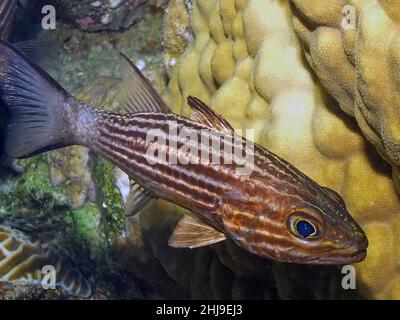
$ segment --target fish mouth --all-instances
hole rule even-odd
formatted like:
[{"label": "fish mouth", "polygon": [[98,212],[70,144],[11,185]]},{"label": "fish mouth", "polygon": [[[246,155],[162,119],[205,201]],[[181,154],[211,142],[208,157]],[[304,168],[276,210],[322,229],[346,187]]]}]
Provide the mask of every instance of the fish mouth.
[{"label": "fish mouth", "polygon": [[343,265],[355,263],[363,261],[366,257],[368,244],[368,240],[366,239],[360,244],[348,248],[337,250],[332,251],[325,255],[323,255],[305,262],[308,264],[331,265]]},{"label": "fish mouth", "polygon": [[310,260],[309,262],[310,264],[329,265],[343,265],[355,263],[360,262],[365,259],[367,253],[367,249],[361,251],[354,254],[345,256],[346,255],[338,255],[322,256],[314,260]]}]

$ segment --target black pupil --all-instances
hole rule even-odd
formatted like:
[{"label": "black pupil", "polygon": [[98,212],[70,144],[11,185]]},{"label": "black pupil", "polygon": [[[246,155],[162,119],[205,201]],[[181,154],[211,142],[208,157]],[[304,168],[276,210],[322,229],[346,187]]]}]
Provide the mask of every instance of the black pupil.
[{"label": "black pupil", "polygon": [[312,224],[305,220],[301,220],[297,222],[296,227],[298,233],[303,237],[307,237],[314,234],[316,230],[314,226]]}]

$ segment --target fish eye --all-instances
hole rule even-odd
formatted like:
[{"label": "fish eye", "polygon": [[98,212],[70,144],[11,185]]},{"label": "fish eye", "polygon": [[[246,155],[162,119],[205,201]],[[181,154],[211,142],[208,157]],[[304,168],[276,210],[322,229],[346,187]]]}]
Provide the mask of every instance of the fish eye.
[{"label": "fish eye", "polygon": [[287,224],[290,232],[299,238],[309,240],[316,239],[320,237],[322,233],[322,228],[319,222],[309,214],[306,212],[300,211],[296,211],[288,216],[288,222]]},{"label": "fish eye", "polygon": [[305,220],[299,220],[298,222],[297,220],[295,227],[298,234],[305,238],[315,235],[316,231],[316,229],[313,224]]}]

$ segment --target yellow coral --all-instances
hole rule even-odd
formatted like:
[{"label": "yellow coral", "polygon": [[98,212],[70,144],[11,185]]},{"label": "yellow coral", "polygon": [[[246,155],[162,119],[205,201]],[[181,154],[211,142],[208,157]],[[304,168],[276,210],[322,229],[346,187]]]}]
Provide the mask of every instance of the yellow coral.
[{"label": "yellow coral", "polygon": [[385,159],[393,165],[396,186],[398,186],[398,167],[400,163],[400,63],[400,5],[400,1],[354,0],[340,0],[330,1],[329,7],[325,1],[305,1],[293,0],[294,8],[293,25],[302,42],[307,59],[321,82],[332,96],[338,101],[342,109],[347,113],[355,117],[365,137],[372,142]]},{"label": "yellow coral", "polygon": [[[389,75],[382,75],[381,80],[372,77],[376,69],[383,70],[390,61],[386,58],[380,64],[368,62],[368,53],[354,54],[355,42],[355,31],[341,30],[338,26],[344,1],[293,1],[295,12],[299,14],[293,18],[291,6],[285,1],[261,0],[197,0],[190,14],[190,22],[194,37],[174,69],[165,97],[168,103],[184,114],[190,113],[185,100],[188,95],[196,96],[210,104],[230,121],[235,128],[255,128],[255,140],[290,161],[321,184],[339,191],[345,199],[351,213],[365,226],[370,243],[368,259],[357,267],[359,280],[371,290],[373,298],[396,298],[395,288],[399,286],[398,265],[399,261],[398,234],[400,203],[392,182],[390,170],[362,136],[354,120],[342,112],[335,100],[331,98],[325,89],[339,102],[341,108],[360,122],[355,110],[364,110],[364,106],[354,107],[356,81],[362,80],[374,83],[379,87],[367,86],[359,89],[359,95],[372,97],[363,101],[369,103],[365,108],[377,107],[384,114],[381,102],[392,103],[392,111],[384,113],[389,116],[376,118],[376,112],[369,121],[375,120],[379,123],[391,119],[382,127],[394,137],[396,126],[385,125],[393,122],[393,116],[399,90],[391,93],[382,101],[373,98],[373,93],[381,95],[393,89],[399,83],[393,80],[387,88],[384,84]],[[384,57],[391,51],[391,80],[396,67],[395,42],[396,35],[392,24],[400,15],[386,2],[372,4],[382,10],[380,28],[390,31],[390,37],[382,35],[380,41],[387,44],[383,53],[378,41],[372,50]],[[366,6],[374,1],[352,1],[358,11]],[[362,65],[365,73],[354,74],[354,63]],[[367,27],[368,11],[365,11],[360,25]],[[374,41],[367,41],[362,49],[371,53],[365,46],[374,46]],[[315,78],[308,65],[307,60],[321,81]],[[385,5],[393,9],[386,16]],[[303,58],[302,44],[308,60]],[[367,127],[360,125],[364,133]],[[369,102],[380,102],[375,105]]]}]

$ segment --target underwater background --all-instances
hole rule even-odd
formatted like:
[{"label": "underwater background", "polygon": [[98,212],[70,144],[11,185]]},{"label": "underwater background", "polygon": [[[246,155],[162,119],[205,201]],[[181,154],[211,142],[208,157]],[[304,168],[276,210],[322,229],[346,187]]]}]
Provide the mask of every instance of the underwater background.
[{"label": "underwater background", "polygon": [[[279,263],[257,257],[241,249],[230,240],[208,247],[196,249],[175,249],[168,246],[168,240],[184,209],[160,200],[136,217],[125,220],[124,206],[131,182],[124,173],[85,148],[76,146],[19,161],[10,161],[1,153],[0,168],[0,299],[347,299],[400,299],[400,203],[397,190],[398,184],[400,109],[400,1],[290,0],[176,0],[20,1],[0,1],[1,7],[14,2],[15,16],[8,39],[11,43],[31,39],[52,40],[37,51],[37,62],[68,91],[89,105],[111,111],[119,111],[116,95],[124,73],[119,52],[123,52],[134,62],[158,89],[175,112],[190,115],[185,96],[193,95],[209,103],[235,127],[255,129],[255,140],[292,163],[319,183],[338,191],[343,196],[350,212],[366,231],[370,244],[366,260],[356,265],[357,289],[344,291],[341,284],[343,276],[340,267],[310,266]],[[40,282],[42,264],[57,265],[57,290],[42,290]],[[55,30],[43,30],[44,5],[55,6],[57,19]],[[349,29],[343,21],[346,10],[353,10],[357,18]],[[0,108],[0,127],[5,125],[6,111]]]}]

